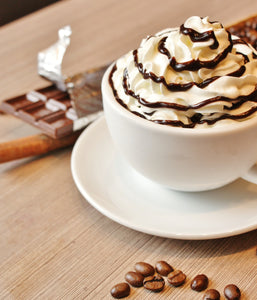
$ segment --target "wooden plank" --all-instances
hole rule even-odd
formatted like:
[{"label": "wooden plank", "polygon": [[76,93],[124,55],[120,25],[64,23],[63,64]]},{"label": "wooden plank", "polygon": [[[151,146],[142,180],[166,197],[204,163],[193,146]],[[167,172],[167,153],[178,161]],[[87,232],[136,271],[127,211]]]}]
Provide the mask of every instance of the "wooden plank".
[{"label": "wooden plank", "polygon": [[[205,273],[210,279],[210,288],[216,288],[223,294],[223,287],[229,283],[236,283],[242,290],[242,299],[257,299],[257,263],[256,258],[257,230],[235,237],[203,241],[187,241],[161,238],[137,232],[115,223],[102,215],[86,202],[77,189],[72,179],[70,168],[71,147],[36,159],[25,159],[0,165],[0,268],[0,299],[112,299],[109,292],[113,285],[123,280],[124,274],[132,268],[136,261],[146,261],[153,264],[158,260],[166,260],[187,274],[188,280],[185,286],[177,289],[167,286],[162,294],[151,294],[142,288],[133,290],[129,299],[201,299],[203,294],[194,292],[189,288],[190,280],[199,273]],[[36,54],[56,41],[58,28],[69,23],[73,30],[72,41],[64,63],[64,73],[70,75],[108,63],[137,46],[142,37],[166,27],[180,25],[190,15],[209,15],[212,19],[221,20],[225,25],[257,12],[257,3],[251,0],[239,1],[229,0],[225,1],[217,0],[207,4],[204,0],[186,1],[155,1],[75,0],[60,2],[20,20],[0,28],[0,57],[1,73],[0,77],[1,87],[0,101],[47,85],[36,73]],[[39,133],[36,129],[10,116],[0,114],[0,142]]]}]

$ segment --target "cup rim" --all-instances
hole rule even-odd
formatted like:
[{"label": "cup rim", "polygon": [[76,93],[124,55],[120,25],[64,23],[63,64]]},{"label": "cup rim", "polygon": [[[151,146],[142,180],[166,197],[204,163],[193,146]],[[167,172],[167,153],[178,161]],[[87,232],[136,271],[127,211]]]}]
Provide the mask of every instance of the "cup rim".
[{"label": "cup rim", "polygon": [[103,100],[104,104],[107,101],[117,113],[128,119],[133,122],[142,127],[148,128],[150,130],[162,133],[170,133],[174,134],[195,136],[216,135],[220,135],[233,133],[236,131],[240,131],[250,129],[253,127],[257,127],[257,116],[248,119],[240,122],[234,121],[233,123],[223,126],[219,126],[200,128],[189,128],[177,127],[164,124],[160,124],[136,115],[121,105],[115,98],[112,91],[111,87],[109,83],[109,75],[116,61],[108,67],[103,76],[101,86]]}]

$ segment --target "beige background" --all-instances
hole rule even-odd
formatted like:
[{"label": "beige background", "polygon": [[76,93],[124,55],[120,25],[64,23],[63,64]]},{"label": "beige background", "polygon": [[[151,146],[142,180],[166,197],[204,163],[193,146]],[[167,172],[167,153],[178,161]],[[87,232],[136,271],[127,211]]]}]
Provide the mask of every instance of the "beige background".
[{"label": "beige background", "polygon": [[[257,296],[257,258],[256,253],[257,231],[234,237],[215,240],[199,241],[186,241],[161,238],[137,232],[122,226],[104,217],[86,202],[78,191],[72,179],[70,169],[71,147],[45,156],[25,159],[0,165],[0,299],[110,299],[109,290],[116,283],[123,281],[124,274],[131,269],[135,262],[143,260],[154,264],[158,260],[163,259],[168,261],[176,268],[182,269],[189,277],[185,287],[176,289],[167,287],[162,294],[151,294],[141,289],[133,289],[130,299],[177,299],[201,299],[203,293],[199,294],[190,290],[190,280],[198,273],[206,273],[210,279],[210,287],[217,288],[221,293],[226,284],[233,283],[239,285],[243,293],[242,299],[256,300]],[[69,23],[73,28],[72,42],[64,62],[64,73],[68,75],[109,62],[131,49],[136,48],[142,38],[146,35],[167,27],[180,25],[186,18],[192,15],[208,16],[227,25],[257,12],[257,2],[250,0],[241,1],[221,0],[207,1],[129,0],[125,1],[111,0],[74,0],[61,2],[0,28],[0,100],[46,85],[46,82],[37,76],[36,56],[38,52],[56,41],[58,28]],[[39,131],[11,116],[0,115],[0,142],[14,139],[36,133]]]}]

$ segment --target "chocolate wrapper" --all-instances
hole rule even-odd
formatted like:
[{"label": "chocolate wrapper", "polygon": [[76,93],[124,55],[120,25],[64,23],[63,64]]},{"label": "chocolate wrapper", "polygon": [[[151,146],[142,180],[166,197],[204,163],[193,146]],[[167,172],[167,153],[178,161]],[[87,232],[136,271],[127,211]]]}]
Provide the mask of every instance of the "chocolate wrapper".
[{"label": "chocolate wrapper", "polygon": [[65,52],[70,43],[70,38],[72,31],[70,26],[65,26],[58,31],[59,40],[54,44],[48,48],[38,53],[38,71],[39,75],[56,84],[59,90],[66,91],[65,78],[66,78],[62,73],[62,63]]},{"label": "chocolate wrapper", "polygon": [[67,90],[71,98],[71,103],[79,118],[80,118],[86,115],[94,113],[102,109],[101,81],[104,74],[108,66],[104,66],[92,69],[87,71],[70,77],[66,79]]}]

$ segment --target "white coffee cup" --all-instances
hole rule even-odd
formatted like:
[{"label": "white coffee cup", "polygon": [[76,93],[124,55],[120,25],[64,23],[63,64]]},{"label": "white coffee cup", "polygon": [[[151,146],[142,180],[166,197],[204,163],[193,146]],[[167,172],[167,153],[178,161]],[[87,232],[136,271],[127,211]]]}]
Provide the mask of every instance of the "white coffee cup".
[{"label": "white coffee cup", "polygon": [[177,190],[184,191],[201,191],[213,189],[223,186],[241,177],[242,177],[257,184],[257,175],[250,170],[257,160],[257,117],[252,118],[241,122],[234,122],[228,125],[200,129],[198,128],[181,128],[158,124],[142,118],[129,111],[116,101],[108,81],[110,72],[112,66],[110,66],[103,77],[102,84],[102,91],[105,116],[108,128],[114,143],[120,153],[131,166],[140,173],[149,179],[166,187]]}]

